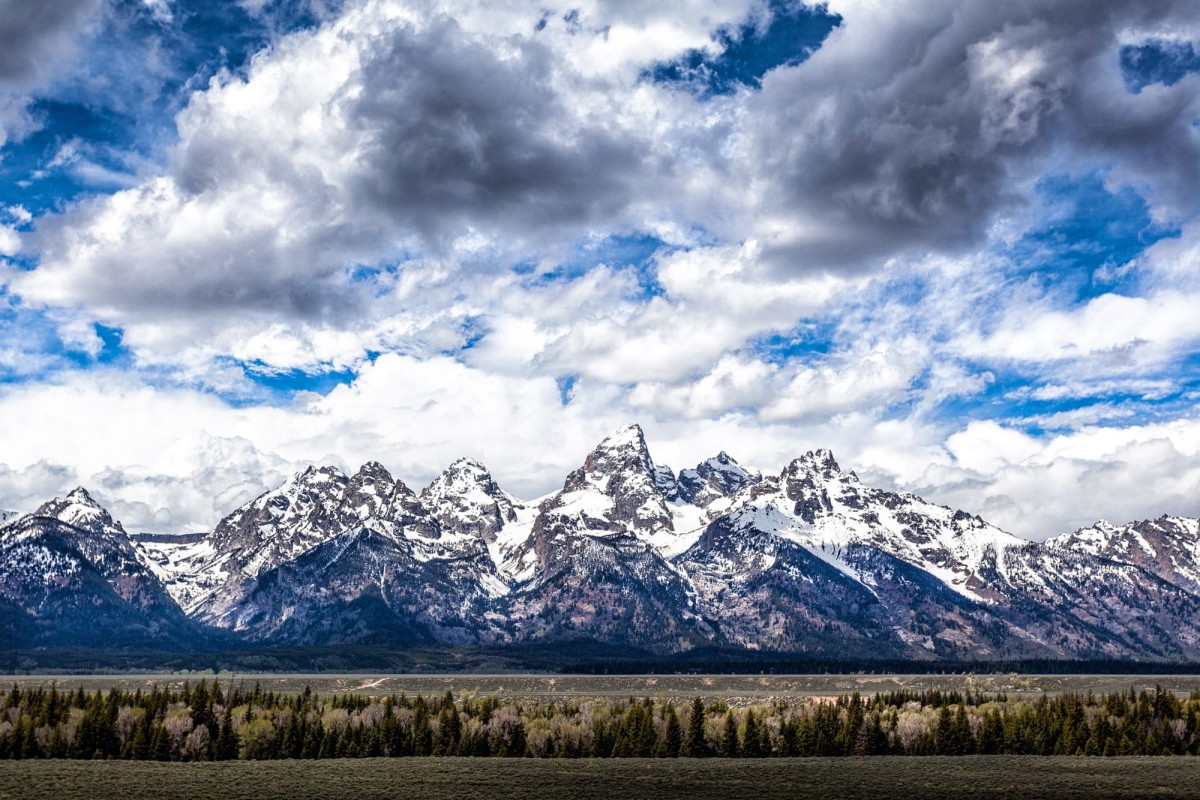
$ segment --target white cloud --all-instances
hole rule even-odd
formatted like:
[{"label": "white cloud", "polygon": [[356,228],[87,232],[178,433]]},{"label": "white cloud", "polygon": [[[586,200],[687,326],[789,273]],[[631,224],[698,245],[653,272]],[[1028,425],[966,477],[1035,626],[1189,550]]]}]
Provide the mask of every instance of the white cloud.
[{"label": "white cloud", "polygon": [[11,227],[4,225],[0,225],[0,256],[14,256],[21,250],[21,238],[17,231]]},{"label": "white cloud", "polygon": [[967,355],[1034,364],[1066,360],[1086,361],[1094,367],[1110,367],[1113,363],[1118,370],[1131,372],[1160,367],[1165,361],[1179,353],[1181,347],[1193,345],[1200,337],[1200,295],[1167,291],[1144,297],[1130,297],[1114,294],[1105,294],[1090,300],[1083,306],[1066,310],[1049,310],[1043,307],[1013,308],[997,330],[979,339],[965,342],[962,349]]},{"label": "white cloud", "polygon": [[[721,450],[770,470],[812,447],[832,446],[846,466],[888,486],[919,489],[1030,535],[1047,535],[1085,518],[1194,510],[1196,450],[1191,420],[1140,427],[1119,402],[978,423],[941,418],[947,400],[1048,403],[1134,393],[1161,400],[1182,390],[1170,368],[1198,348],[1195,222],[1121,268],[1096,263],[1090,271],[1113,292],[1081,303],[1038,280],[1015,282],[997,253],[1037,222],[1032,186],[1047,168],[1076,172],[1104,164],[1112,187],[1135,186],[1162,221],[1186,220],[1196,205],[1200,80],[1126,92],[1114,48],[1146,32],[1196,27],[1195,8],[1162,0],[1143,3],[831,2],[845,22],[810,60],[765,75],[762,89],[703,99],[640,78],[644,68],[695,47],[716,53],[712,32],[764,13],[761,2],[708,0],[672,5],[591,0],[560,8],[518,2],[413,4],[362,0],[314,29],[279,37],[239,75],[222,74],[186,99],[166,170],[131,163],[136,185],[36,219],[10,210],[13,227],[0,226],[0,256],[32,249],[39,268],[2,272],[10,317],[39,308],[61,342],[46,346],[16,324],[0,349],[0,366],[23,375],[44,367],[56,347],[95,357],[103,350],[93,322],[122,327],[131,371],[93,370],[5,388],[0,398],[1,486],[19,503],[59,481],[89,481],[133,527],[197,528],[302,463],[379,460],[416,485],[461,454],[481,458],[511,490],[530,497],[553,488],[599,438],[630,419],[645,423],[656,457],[681,468]],[[291,406],[231,406],[201,390],[146,385],[143,375],[253,400],[263,395],[230,361],[268,372],[350,370],[358,379],[321,397],[300,393]],[[645,233],[667,242],[647,268],[599,263],[608,237]],[[0,96],[0,130],[28,132],[23,91]],[[69,141],[56,165],[116,181]],[[796,334],[795,348],[776,358],[756,342]],[[1021,433],[1020,422],[1065,429],[1057,438]],[[584,255],[569,276],[540,277]],[[566,406],[555,379],[576,378]],[[1023,387],[986,393],[1016,373]],[[164,21],[170,2],[143,0]]]},{"label": "white cloud", "polygon": [[966,508],[1020,535],[1040,539],[1090,524],[1101,517],[1120,522],[1157,517],[1164,513],[1200,516],[1200,420],[1182,419],[1166,423],[1120,427],[1091,427],[1046,439],[1036,439],[992,423],[974,424],[949,439],[957,463],[934,465],[912,485],[932,499]]}]

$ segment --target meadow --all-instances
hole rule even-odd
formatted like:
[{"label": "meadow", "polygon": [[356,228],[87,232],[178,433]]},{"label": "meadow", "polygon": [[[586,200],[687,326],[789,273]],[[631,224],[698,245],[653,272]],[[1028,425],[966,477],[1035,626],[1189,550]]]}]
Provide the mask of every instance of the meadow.
[{"label": "meadow", "polygon": [[830,697],[857,692],[864,695],[897,691],[983,691],[1035,696],[1046,694],[1153,690],[1157,685],[1181,695],[1200,689],[1200,675],[1035,675],[1010,673],[976,674],[710,675],[572,675],[504,673],[490,674],[250,673],[158,672],[84,675],[0,675],[0,688],[33,688],[55,684],[61,689],[107,690],[113,687],[128,691],[158,687],[177,690],[203,679],[227,685],[261,686],[263,692],[298,693],[308,688],[319,694],[361,693],[376,696],[395,694],[438,696],[449,690],[456,696],[491,696],[513,700],[562,700],[574,698],[652,697],[667,698],[721,698],[733,705],[757,704],[774,698]]},{"label": "meadow", "polygon": [[1200,759],[1136,757],[1095,758],[1004,756],[967,756],[963,757],[722,760],[664,760],[660,759],[576,760],[429,758],[187,763],[59,761],[0,761],[0,800],[29,800],[52,797],[61,800],[178,800],[294,798],[320,800],[337,797],[439,800],[446,798],[476,797],[491,800],[567,797],[574,799],[687,797],[693,800],[844,798],[1046,798],[1200,798]]}]

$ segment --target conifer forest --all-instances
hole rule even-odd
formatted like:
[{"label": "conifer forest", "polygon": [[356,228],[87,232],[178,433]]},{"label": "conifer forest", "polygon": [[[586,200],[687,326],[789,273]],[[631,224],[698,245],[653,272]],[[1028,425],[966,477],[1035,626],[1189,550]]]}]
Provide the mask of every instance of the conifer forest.
[{"label": "conifer forest", "polygon": [[1036,696],[933,690],[821,698],[793,697],[737,708],[722,700],[655,698],[507,701],[493,696],[372,696],[361,694],[276,693],[242,685],[201,682],[174,690],[64,690],[54,686],[0,691],[0,759],[103,759],[163,762],[388,757],[625,758],[756,758],[779,757],[1023,755],[1097,756],[1194,755],[1200,752],[1200,690],[1185,698],[1164,689],[1095,694],[1069,693]]}]

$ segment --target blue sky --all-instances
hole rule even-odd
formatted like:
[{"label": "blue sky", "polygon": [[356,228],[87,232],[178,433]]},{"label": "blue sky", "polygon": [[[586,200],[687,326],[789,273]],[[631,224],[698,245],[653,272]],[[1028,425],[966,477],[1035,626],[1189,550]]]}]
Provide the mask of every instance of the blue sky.
[{"label": "blue sky", "polygon": [[1200,515],[1200,266],[1200,13],[1184,2],[1074,4],[888,3],[695,0],[665,8],[595,2],[542,6],[375,0],[201,3],[196,0],[4,0],[0,5],[0,424],[0,506],[22,508],[86,482],[134,529],[208,528],[221,514],[305,464],[380,461],[417,486],[461,454],[481,458],[512,491],[529,497],[551,490],[597,439],[630,420],[643,423],[656,458],[680,469],[723,449],[768,471],[814,447],[830,447],[865,479],[980,513],[1016,533],[1039,539],[1105,517],[1122,520],[1168,513]]}]

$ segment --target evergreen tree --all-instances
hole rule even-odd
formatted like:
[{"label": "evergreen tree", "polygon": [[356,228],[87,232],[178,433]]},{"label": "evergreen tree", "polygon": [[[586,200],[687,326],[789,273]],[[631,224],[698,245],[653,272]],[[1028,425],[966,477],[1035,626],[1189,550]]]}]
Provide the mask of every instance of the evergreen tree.
[{"label": "evergreen tree", "polygon": [[154,724],[150,740],[150,759],[157,761],[170,761],[171,747],[170,736],[161,724]]},{"label": "evergreen tree", "polygon": [[663,756],[670,758],[675,758],[679,756],[682,748],[682,731],[675,710],[672,705],[667,705],[663,747]]},{"label": "evergreen tree", "polygon": [[700,758],[709,756],[711,753],[705,737],[704,727],[705,719],[705,711],[703,701],[697,696],[693,701],[686,734],[681,745],[681,755],[685,757]]},{"label": "evergreen tree", "polygon": [[213,756],[215,760],[237,760],[239,744],[237,735],[233,728],[231,711],[227,708],[224,714],[215,743]]},{"label": "evergreen tree", "polygon": [[749,709],[746,715],[742,737],[741,756],[749,758],[761,758],[769,755],[766,730],[760,723],[753,709]]},{"label": "evergreen tree", "polygon": [[724,720],[724,726],[720,749],[720,756],[727,758],[736,758],[740,756],[740,744],[738,734],[737,723],[732,710],[726,712]]}]

